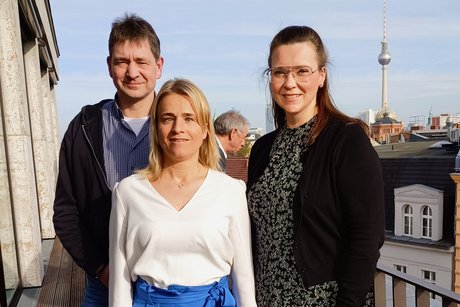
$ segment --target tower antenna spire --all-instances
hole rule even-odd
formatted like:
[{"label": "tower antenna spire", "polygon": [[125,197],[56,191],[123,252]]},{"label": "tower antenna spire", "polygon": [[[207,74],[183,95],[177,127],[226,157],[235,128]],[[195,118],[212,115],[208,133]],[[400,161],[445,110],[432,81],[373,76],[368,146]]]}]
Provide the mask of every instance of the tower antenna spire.
[{"label": "tower antenna spire", "polygon": [[382,66],[382,93],[381,110],[376,114],[376,119],[380,119],[386,116],[395,117],[395,115],[391,113],[388,106],[387,91],[388,78],[387,73],[387,67],[391,60],[391,56],[388,50],[387,33],[387,19],[386,15],[387,11],[387,0],[384,0],[383,7],[383,39],[381,43],[382,49],[381,47],[381,52],[378,57],[378,61]]},{"label": "tower antenna spire", "polygon": [[383,17],[383,42],[387,42],[387,37],[386,20],[386,0],[384,0]]}]

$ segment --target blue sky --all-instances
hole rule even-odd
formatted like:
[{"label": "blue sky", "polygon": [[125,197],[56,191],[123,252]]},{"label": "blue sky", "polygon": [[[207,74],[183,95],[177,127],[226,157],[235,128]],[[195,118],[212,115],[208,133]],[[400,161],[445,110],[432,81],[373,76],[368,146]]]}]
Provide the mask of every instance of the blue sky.
[{"label": "blue sky", "polygon": [[[290,25],[309,25],[321,35],[330,55],[329,75],[332,95],[338,108],[352,116],[369,108],[379,110],[381,103],[381,66],[377,61],[383,36],[383,1],[357,0],[342,1],[332,0],[315,1],[305,0],[282,1],[264,0],[229,1],[209,0],[138,0],[134,1],[106,0],[80,1],[50,1],[60,54],[59,63],[59,82],[56,90],[60,129],[63,134],[69,122],[82,107],[113,96],[115,91],[106,67],[107,41],[112,21],[126,12],[135,13],[149,21],[155,29],[161,41],[162,56],[165,60],[163,75],[157,84],[157,89],[168,79],[176,77],[188,78],[200,86],[205,93],[213,111],[217,115],[234,107],[249,119],[252,127],[265,127],[265,106],[268,100],[266,81],[261,77],[266,65],[269,42],[280,29]],[[427,118],[430,108],[435,116],[443,113],[460,114],[460,1],[456,0],[387,0],[387,38],[392,59],[388,69],[388,104],[406,125],[415,119]]]}]

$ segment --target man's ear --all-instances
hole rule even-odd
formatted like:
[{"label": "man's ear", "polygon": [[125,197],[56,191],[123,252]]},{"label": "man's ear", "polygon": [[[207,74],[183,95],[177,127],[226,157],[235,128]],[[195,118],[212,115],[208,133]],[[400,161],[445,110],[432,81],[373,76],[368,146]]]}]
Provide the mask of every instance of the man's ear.
[{"label": "man's ear", "polygon": [[229,135],[229,140],[230,140],[234,139],[238,132],[236,128],[233,128],[229,134],[228,137]]},{"label": "man's ear", "polygon": [[108,68],[109,75],[112,79],[111,65],[112,67],[111,62],[111,57],[109,56],[107,56],[106,60]]}]

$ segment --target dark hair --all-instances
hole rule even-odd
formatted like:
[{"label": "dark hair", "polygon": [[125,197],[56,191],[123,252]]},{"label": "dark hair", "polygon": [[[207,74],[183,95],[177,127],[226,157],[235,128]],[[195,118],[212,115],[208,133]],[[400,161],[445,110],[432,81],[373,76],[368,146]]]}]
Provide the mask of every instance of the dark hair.
[{"label": "dark hair", "polygon": [[[308,42],[312,44],[316,50],[318,65],[319,68],[325,68],[329,62],[327,51],[320,37],[316,31],[309,27],[305,26],[290,26],[283,29],[275,35],[270,45],[270,51],[268,59],[268,67],[271,68],[272,56],[275,49],[282,45],[285,45],[304,42]],[[358,123],[368,134],[368,127],[364,122],[358,119],[352,118],[339,111],[334,104],[328,88],[328,76],[326,72],[325,80],[322,87],[318,88],[317,97],[316,96],[318,113],[316,119],[316,123],[313,129],[310,143],[314,142],[316,138],[326,126],[330,118],[336,118],[344,121],[348,123]],[[286,115],[284,111],[276,102],[272,96],[272,109],[276,128],[282,128],[286,123]]]},{"label": "dark hair", "polygon": [[160,41],[154,29],[147,21],[139,17],[135,14],[125,14],[124,17],[115,19],[112,25],[112,29],[110,33],[108,45],[109,51],[109,56],[111,56],[115,44],[127,41],[140,42],[146,39],[156,60],[160,59]]}]

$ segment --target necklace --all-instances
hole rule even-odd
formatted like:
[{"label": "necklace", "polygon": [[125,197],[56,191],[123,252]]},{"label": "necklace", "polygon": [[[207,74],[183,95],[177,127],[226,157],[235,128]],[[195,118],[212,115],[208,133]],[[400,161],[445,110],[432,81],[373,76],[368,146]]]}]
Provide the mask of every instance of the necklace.
[{"label": "necklace", "polygon": [[174,180],[165,174],[163,173],[164,176],[172,182],[177,185],[178,188],[181,189],[185,186],[184,185],[183,183],[179,183]]}]

